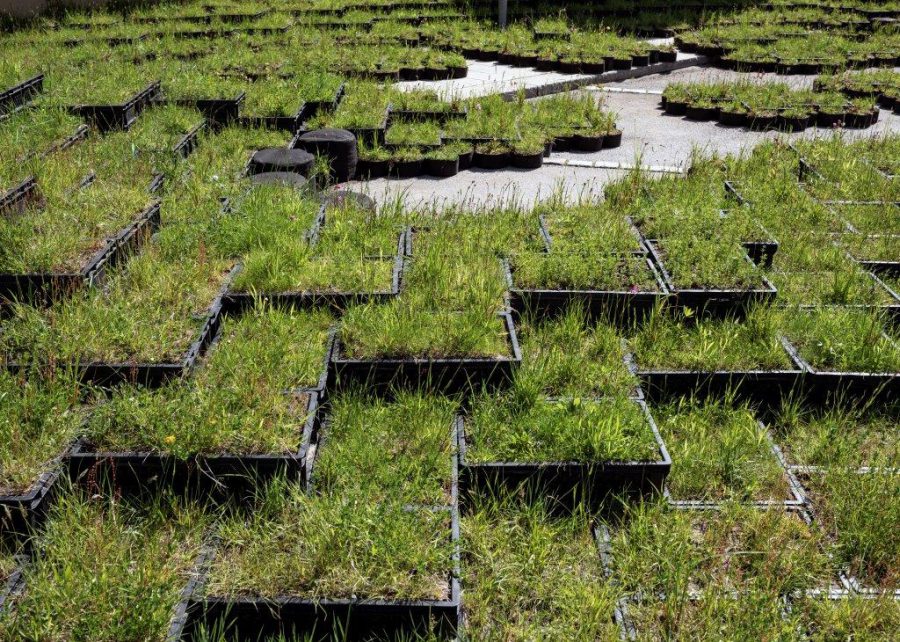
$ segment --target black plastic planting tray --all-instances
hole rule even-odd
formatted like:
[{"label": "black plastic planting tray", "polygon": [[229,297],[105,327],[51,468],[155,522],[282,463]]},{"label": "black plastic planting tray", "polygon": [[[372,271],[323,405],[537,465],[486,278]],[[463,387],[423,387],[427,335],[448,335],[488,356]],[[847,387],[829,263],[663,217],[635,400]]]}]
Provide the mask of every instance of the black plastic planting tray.
[{"label": "black plastic planting tray", "polygon": [[180,138],[172,148],[173,154],[178,158],[186,158],[196,150],[199,144],[200,136],[207,130],[207,121],[203,120],[193,127]]},{"label": "black plastic planting tray", "polygon": [[0,91],[0,116],[12,113],[29,103],[36,95],[42,91],[43,87],[44,74],[39,74],[10,88]]},{"label": "black plastic planting tray", "polygon": [[363,384],[376,389],[389,389],[393,387],[422,387],[453,391],[463,391],[477,390],[483,387],[498,387],[510,382],[514,371],[521,362],[522,357],[512,317],[509,312],[502,312],[498,315],[503,324],[510,352],[508,356],[488,357],[460,357],[440,358],[414,357],[352,358],[344,355],[340,337],[336,341],[333,353],[331,379],[338,388],[356,384]]},{"label": "black plastic planting tray", "polygon": [[511,307],[520,314],[530,310],[551,316],[563,313],[571,306],[581,307],[593,318],[603,317],[625,322],[646,317],[654,308],[668,297],[668,290],[653,262],[640,254],[634,256],[644,262],[653,275],[657,286],[656,291],[606,290],[575,290],[529,289],[516,287],[514,281],[514,268],[507,259],[503,261],[505,275],[509,290]]},{"label": "black plastic planting tray", "polygon": [[641,407],[658,449],[658,459],[651,461],[518,461],[470,462],[467,457],[467,451],[471,444],[466,435],[464,414],[456,416],[461,490],[465,493],[479,493],[503,488],[513,491],[527,488],[536,490],[540,496],[552,497],[554,501],[598,504],[611,495],[627,495],[633,497],[648,497],[662,493],[666,479],[671,469],[671,460],[657,427],[644,401],[634,398],[633,402]]},{"label": "black plastic planting tray", "polygon": [[53,502],[53,498],[56,491],[56,485],[63,468],[61,461],[71,449],[67,448],[64,452],[49,462],[46,470],[35,479],[28,489],[20,493],[12,493],[0,495],[0,536],[12,535],[17,537],[30,536],[46,515],[49,507]]},{"label": "black plastic planting tray", "polygon": [[68,273],[60,272],[34,273],[0,273],[0,300],[13,300],[21,302],[46,304],[69,295],[84,285],[90,285],[101,281],[108,270],[119,265],[138,249],[160,225],[160,203],[157,201],[148,206],[133,223],[108,240],[85,264],[80,271]]},{"label": "black plastic planting tray", "polygon": [[305,104],[301,104],[294,114],[282,116],[262,116],[246,115],[238,118],[238,122],[241,126],[248,127],[261,127],[285,131],[293,133],[299,129],[303,121],[303,117],[306,112]]},{"label": "black plastic planting tray", "polygon": [[[900,372],[860,372],[819,370],[808,363],[787,338],[785,341],[795,353],[797,361],[801,364],[805,372],[803,379],[803,389],[806,399],[810,401],[825,401],[842,397],[867,399],[877,397],[889,400],[900,395]],[[888,335],[883,333],[885,339],[892,341]]]},{"label": "black plastic planting tray", "polygon": [[140,113],[153,101],[161,97],[160,81],[155,81],[134,95],[123,103],[110,105],[81,104],[68,107],[71,113],[81,117],[90,122],[102,132],[130,128]]},{"label": "black plastic planting tray", "polygon": [[319,392],[313,389],[292,391],[286,394],[308,397],[304,409],[306,420],[298,441],[297,450],[278,454],[253,454],[223,453],[212,455],[197,455],[185,458],[159,452],[112,452],[96,450],[88,439],[79,440],[67,458],[69,474],[74,481],[94,483],[113,482],[117,492],[138,492],[155,483],[178,489],[192,488],[217,493],[244,490],[279,475],[302,481],[305,469],[306,457],[317,416]]},{"label": "black plastic planting tray", "polygon": [[229,277],[211,304],[197,333],[193,342],[177,362],[139,363],[135,362],[56,362],[51,364],[42,362],[19,362],[9,361],[4,365],[9,372],[27,372],[37,369],[43,371],[54,369],[64,369],[77,372],[81,381],[102,386],[109,386],[127,383],[138,384],[153,388],[158,387],[173,378],[189,373],[217,335],[221,324],[223,301],[231,277]]},{"label": "black plastic planting tray", "polygon": [[676,396],[722,396],[729,390],[745,398],[770,400],[782,398],[793,390],[798,389],[803,379],[806,367],[794,348],[786,339],[780,338],[781,344],[791,364],[791,368],[780,370],[701,370],[691,371],[687,370],[641,369],[639,365],[634,370],[641,383],[641,387],[649,399],[661,399]]},{"label": "black plastic planting tray", "polygon": [[[656,240],[648,239],[645,243],[652,259],[658,268],[666,287],[674,296],[678,306],[687,307],[712,315],[726,315],[740,312],[751,304],[766,303],[774,301],[777,296],[777,289],[763,274],[759,275],[762,287],[742,289],[706,289],[680,288],[676,287],[672,278],[659,254]],[[748,255],[747,260],[752,261]]]},{"label": "black plastic planting tray", "polygon": [[[385,302],[399,294],[402,281],[402,275],[405,262],[403,253],[405,233],[400,232],[396,254],[394,258],[364,257],[368,261],[392,261],[393,265],[390,290],[369,292],[327,291],[247,292],[229,291],[224,300],[225,311],[229,313],[242,311],[253,307],[258,301],[263,300],[277,308],[296,308],[303,309],[317,307],[328,307],[338,311],[344,310],[352,305],[370,302]],[[310,234],[310,242],[315,243],[316,228]]]},{"label": "black plastic planting tray", "polygon": [[321,112],[331,112],[336,109],[345,95],[346,87],[346,83],[341,83],[336,92],[334,98],[325,100],[309,100],[305,101],[300,117],[301,123]]},{"label": "black plastic planting tray", "polygon": [[246,92],[241,92],[233,98],[208,98],[178,99],[170,101],[177,105],[193,107],[200,111],[203,115],[214,126],[225,126],[238,119],[240,115],[240,108],[246,97]]},{"label": "black plastic planting tray", "polygon": [[[198,572],[200,577],[185,605],[185,626],[176,639],[197,639],[197,633],[202,625],[209,629],[224,622],[229,634],[238,639],[251,639],[284,633],[308,636],[313,640],[333,640],[333,632],[342,631],[341,639],[353,640],[380,639],[394,639],[390,636],[435,631],[443,638],[451,638],[455,635],[460,609],[460,587],[457,570],[459,553],[455,550],[447,579],[448,598],[444,599],[409,600],[304,598],[285,596],[263,598],[247,596],[236,597],[202,596],[205,575],[215,558],[212,551],[204,558]],[[459,526],[457,509],[451,507],[437,509],[447,511],[450,516],[450,537],[458,550]]]},{"label": "black plastic planting tray", "polygon": [[33,176],[25,179],[17,185],[9,189],[0,196],[0,217],[10,218],[22,214],[30,203],[34,202],[40,199],[40,194],[36,180]]}]

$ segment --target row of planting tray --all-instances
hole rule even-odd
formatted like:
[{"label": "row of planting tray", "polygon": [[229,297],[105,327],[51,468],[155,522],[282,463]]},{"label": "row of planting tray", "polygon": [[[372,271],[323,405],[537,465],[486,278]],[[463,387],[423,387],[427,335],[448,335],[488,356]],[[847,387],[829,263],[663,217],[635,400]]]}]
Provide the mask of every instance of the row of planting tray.
[{"label": "row of planting tray", "polygon": [[838,126],[855,129],[869,128],[878,121],[880,111],[876,108],[863,112],[857,111],[849,107],[844,112],[831,112],[823,111],[816,106],[810,106],[806,114],[791,114],[789,110],[778,108],[756,112],[746,104],[742,110],[729,109],[714,105],[695,106],[687,102],[667,100],[664,96],[660,105],[667,115],[683,116],[689,120],[702,121],[712,121],[728,127],[746,127],[754,131],[774,130],[785,131],[801,131],[809,127],[831,128]]},{"label": "row of planting tray", "polygon": [[35,76],[9,88],[4,90],[0,90],[0,118],[16,111],[20,109],[32,101],[42,90],[43,86],[44,74],[39,74]]},{"label": "row of planting tray", "polygon": [[597,75],[613,71],[620,71],[666,63],[675,63],[677,55],[675,51],[652,50],[646,54],[639,54],[624,56],[620,58],[610,56],[590,61],[567,60],[559,59],[554,56],[544,58],[534,54],[517,54],[500,51],[495,49],[463,48],[460,53],[467,58],[482,61],[494,61],[504,64],[517,67],[534,68],[540,71],[555,71],[559,73]]}]

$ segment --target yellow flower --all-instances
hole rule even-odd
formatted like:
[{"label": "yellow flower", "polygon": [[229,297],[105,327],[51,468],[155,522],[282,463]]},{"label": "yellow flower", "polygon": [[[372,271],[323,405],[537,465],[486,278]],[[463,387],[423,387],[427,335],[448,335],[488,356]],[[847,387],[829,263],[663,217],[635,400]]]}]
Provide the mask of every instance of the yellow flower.
[{"label": "yellow flower", "polygon": [[164,442],[168,445],[170,445],[174,443],[176,439],[175,435],[169,435],[165,437]]}]

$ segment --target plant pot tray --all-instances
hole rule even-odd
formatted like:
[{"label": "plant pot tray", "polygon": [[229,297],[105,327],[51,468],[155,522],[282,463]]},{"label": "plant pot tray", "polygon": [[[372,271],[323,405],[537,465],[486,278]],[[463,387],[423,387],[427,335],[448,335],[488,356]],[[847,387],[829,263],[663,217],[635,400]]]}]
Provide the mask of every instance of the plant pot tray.
[{"label": "plant pot tray", "polygon": [[[777,289],[764,275],[760,274],[761,287],[746,289],[707,289],[679,288],[675,286],[672,278],[659,254],[656,241],[648,239],[645,244],[653,261],[656,265],[667,288],[674,296],[679,306],[688,307],[708,314],[719,315],[725,315],[737,313],[750,304],[773,302],[777,296]],[[752,261],[748,255],[747,260]]]},{"label": "plant pot tray", "polygon": [[215,556],[212,545],[202,558],[194,575],[198,580],[183,596],[183,601],[177,610],[183,614],[182,625],[173,639],[195,639],[201,627],[209,628],[224,621],[228,623],[228,633],[244,639],[290,632],[295,635],[308,635],[311,640],[331,640],[333,632],[340,630],[347,639],[392,639],[418,633],[436,632],[440,639],[455,639],[460,614],[459,549],[459,523],[458,512],[455,506],[435,507],[436,511],[446,511],[450,518],[449,538],[454,548],[449,561],[447,595],[445,599],[391,600],[358,598],[346,599],[242,596],[236,597],[202,596],[208,570]]},{"label": "plant pot tray", "polygon": [[106,132],[121,129],[128,129],[134,122],[139,114],[151,101],[160,96],[160,81],[155,81],[121,104],[104,105],[90,104],[73,105],[68,108],[70,113],[81,117],[90,122],[102,132]]},{"label": "plant pot tray", "polygon": [[28,362],[7,362],[5,368],[11,372],[29,372],[36,368],[42,371],[57,369],[77,371],[81,382],[103,386],[111,386],[126,383],[139,384],[149,388],[157,388],[173,378],[185,375],[190,372],[218,334],[222,318],[223,301],[229,282],[235,271],[232,271],[204,315],[204,320],[192,343],[178,361],[149,363],[125,362],[58,362],[53,364]]},{"label": "plant pot tray", "polygon": [[241,126],[248,127],[256,127],[274,129],[294,133],[299,129],[302,122],[302,118],[305,112],[305,104],[302,104],[294,114],[286,116],[260,116],[248,115],[239,117],[238,122]]},{"label": "plant pot tray", "polygon": [[599,503],[611,494],[648,497],[662,493],[666,479],[671,469],[671,460],[654,421],[644,401],[633,399],[641,408],[658,447],[659,457],[656,461],[617,461],[493,462],[473,463],[468,461],[466,455],[468,445],[463,414],[456,417],[462,491],[477,493],[504,488],[514,492],[524,486],[537,489],[540,496],[552,497],[555,501],[569,499]]},{"label": "plant pot tray", "polygon": [[246,92],[240,92],[237,96],[230,98],[203,98],[177,99],[171,102],[177,105],[197,108],[214,126],[224,126],[238,119],[240,114],[240,108],[246,97]]},{"label": "plant pot tray", "polygon": [[44,74],[39,74],[31,78],[15,85],[7,89],[0,91],[0,115],[5,115],[14,112],[29,103],[36,95],[42,91],[43,87]]},{"label": "plant pot tray", "polygon": [[358,359],[344,356],[340,339],[336,340],[332,360],[331,377],[337,388],[355,384],[362,384],[381,389],[389,389],[393,386],[434,388],[449,391],[464,391],[482,387],[496,387],[510,383],[514,371],[521,362],[522,357],[512,318],[510,312],[503,312],[498,315],[504,324],[510,351],[509,356],[468,358],[464,357],[438,358],[417,357],[399,358],[376,358]]},{"label": "plant pot tray", "polygon": [[790,369],[776,370],[699,370],[695,371],[677,370],[636,369],[635,373],[641,382],[641,386],[648,398],[655,400],[674,397],[698,395],[703,397],[724,395],[726,391],[732,390],[741,397],[765,401],[777,402],[801,384],[805,372],[805,368],[792,345],[782,338],[781,343],[792,365]]},{"label": "plant pot tray", "polygon": [[59,272],[33,273],[0,273],[0,300],[15,300],[32,304],[47,304],[69,295],[82,286],[101,282],[107,270],[121,264],[142,245],[145,241],[160,225],[160,203],[156,201],[143,210],[136,220],[113,237],[107,240],[102,248],[93,254],[80,271],[67,273]]},{"label": "plant pot tray", "polygon": [[[404,260],[401,252],[393,259],[392,282],[389,290],[369,292],[324,291],[259,292],[245,292],[229,291],[224,298],[225,311],[229,313],[238,313],[251,308],[260,300],[264,299],[271,305],[278,308],[291,308],[306,309],[318,307],[327,307],[339,311],[347,309],[350,305],[372,302],[383,303],[396,296],[400,290]],[[371,257],[366,259],[376,261],[389,259]]]},{"label": "plant pot tray", "polygon": [[28,204],[39,199],[40,194],[36,180],[33,176],[29,176],[17,185],[7,190],[4,194],[0,195],[0,217],[11,218],[23,214]]},{"label": "plant pot tray", "polygon": [[197,455],[183,459],[170,454],[155,452],[118,452],[96,451],[87,439],[79,440],[67,458],[69,475],[73,480],[92,483],[113,482],[117,491],[138,492],[155,483],[178,489],[202,489],[207,492],[235,492],[266,481],[280,475],[302,481],[305,469],[306,456],[317,415],[319,393],[315,390],[296,390],[287,394],[307,394],[305,412],[307,416],[296,451],[279,454],[245,454],[227,453],[212,455]]},{"label": "plant pot tray", "polygon": [[650,260],[642,256],[640,258],[652,272],[658,290],[645,292],[622,290],[580,290],[528,289],[516,287],[513,278],[514,270],[508,261],[504,260],[504,270],[510,295],[511,306],[517,313],[521,314],[528,310],[539,310],[542,315],[554,316],[560,314],[573,305],[583,307],[592,318],[609,317],[626,321],[644,317],[668,297],[668,291],[656,268]]},{"label": "plant pot tray", "polygon": [[47,515],[48,507],[52,505],[56,490],[56,485],[62,471],[61,461],[71,451],[71,444],[65,451],[51,461],[46,470],[35,479],[28,489],[21,493],[0,495],[0,534],[5,537],[10,534],[26,537],[31,535]]},{"label": "plant pot tray", "polygon": [[186,158],[196,150],[199,144],[200,135],[206,131],[208,123],[204,120],[193,127],[180,138],[173,147],[172,150],[176,158]]}]

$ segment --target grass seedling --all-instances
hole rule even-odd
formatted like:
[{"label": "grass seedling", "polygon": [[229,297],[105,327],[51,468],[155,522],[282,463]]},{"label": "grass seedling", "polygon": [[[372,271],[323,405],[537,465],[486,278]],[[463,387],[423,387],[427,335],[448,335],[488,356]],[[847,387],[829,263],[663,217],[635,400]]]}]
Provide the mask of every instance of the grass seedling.
[{"label": "grass seedling", "polygon": [[239,514],[222,521],[219,532],[220,543],[205,590],[208,596],[256,596],[264,599],[287,596],[310,599],[326,598],[393,599],[444,599],[448,597],[451,550],[449,517],[445,512],[425,509],[408,510],[398,502],[375,503],[363,492],[344,496],[310,495],[298,486],[276,481],[259,491],[251,515]]},{"label": "grass seedling", "polygon": [[790,499],[790,490],[784,471],[775,455],[765,430],[748,407],[732,407],[729,401],[710,400],[703,403],[682,399],[664,406],[654,406],[653,413],[673,462],[668,484],[672,497],[677,500],[712,501],[734,500],[747,501],[778,501]]},{"label": "grass seedling", "polygon": [[181,458],[201,454],[288,454],[298,452],[307,418],[307,394],[289,390],[317,387],[323,368],[329,328],[334,319],[324,311],[307,312],[275,309],[260,306],[236,318],[225,319],[219,340],[192,379],[178,380],[158,389],[124,386],[114,391],[109,402],[98,406],[87,425],[87,436],[92,448],[99,451],[149,451],[170,453]]},{"label": "grass seedling", "polygon": [[485,395],[476,399],[466,420],[467,458],[474,462],[540,462],[563,461],[597,462],[610,461],[648,461],[661,458],[648,420],[639,405],[627,398],[613,398],[594,400],[575,398],[558,400],[532,399],[526,390],[523,395],[513,391],[495,396]]},{"label": "grass seedling", "polygon": [[356,390],[331,399],[329,417],[314,467],[314,488],[321,493],[338,496],[358,491],[381,501],[431,505],[450,504],[452,459],[455,448],[451,433],[455,404],[449,399],[408,392],[399,392],[395,400],[367,399]]},{"label": "grass seedling", "polygon": [[[78,489],[65,493],[53,508],[46,529],[38,535],[35,544],[42,553],[25,570],[26,591],[0,617],[0,635],[7,639],[64,639],[74,632],[88,639],[107,642],[126,640],[161,640],[165,638],[173,610],[189,577],[202,540],[203,531],[210,525],[210,514],[200,506],[166,495],[152,496],[145,501],[115,500],[100,496],[89,498]],[[61,603],[69,606],[60,611]]]},{"label": "grass seedling", "polygon": [[534,639],[611,640],[617,637],[613,616],[617,590],[605,579],[589,516],[582,512],[558,517],[545,502],[525,503],[513,497],[476,498],[473,510],[462,519],[463,557],[463,575],[466,599],[467,631],[473,638],[515,640]]}]

